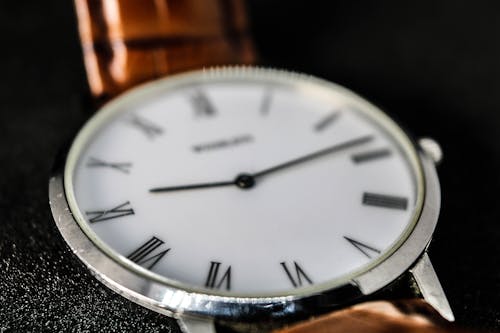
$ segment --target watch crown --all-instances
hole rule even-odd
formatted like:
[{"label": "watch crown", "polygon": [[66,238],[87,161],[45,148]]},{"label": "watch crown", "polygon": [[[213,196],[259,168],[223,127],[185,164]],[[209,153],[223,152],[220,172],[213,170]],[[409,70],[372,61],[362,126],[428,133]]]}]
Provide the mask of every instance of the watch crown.
[{"label": "watch crown", "polygon": [[423,152],[433,160],[436,165],[440,164],[440,161],[441,163],[443,157],[443,153],[441,148],[438,142],[431,138],[422,138],[418,140],[418,143]]}]

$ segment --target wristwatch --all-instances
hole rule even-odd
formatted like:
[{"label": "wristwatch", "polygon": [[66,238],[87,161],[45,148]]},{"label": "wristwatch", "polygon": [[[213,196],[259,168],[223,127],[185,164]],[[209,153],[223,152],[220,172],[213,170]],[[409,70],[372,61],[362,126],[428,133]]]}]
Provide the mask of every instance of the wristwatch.
[{"label": "wristwatch", "polygon": [[[56,225],[72,251],[101,282],[124,297],[157,312],[176,318],[183,332],[255,331],[306,332],[375,332],[408,328],[424,331],[446,326],[454,317],[426,252],[439,215],[440,191],[435,165],[441,160],[441,148],[431,139],[413,140],[379,108],[348,89],[319,78],[281,70],[244,66],[211,67],[217,65],[252,64],[255,58],[241,1],[217,0],[209,1],[75,0],[87,72],[92,93],[99,101],[109,101],[96,112],[77,134],[64,158],[60,159],[49,182],[50,204]],[[139,83],[169,75],[128,90]]]}]

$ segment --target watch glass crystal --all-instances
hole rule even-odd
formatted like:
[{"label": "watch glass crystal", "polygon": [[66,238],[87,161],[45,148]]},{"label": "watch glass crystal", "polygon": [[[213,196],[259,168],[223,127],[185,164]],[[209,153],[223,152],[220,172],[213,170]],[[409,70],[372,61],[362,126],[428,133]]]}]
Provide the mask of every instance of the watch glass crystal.
[{"label": "watch glass crystal", "polygon": [[345,281],[377,264],[398,247],[412,229],[419,214],[423,194],[422,177],[417,154],[409,140],[397,125],[374,106],[346,89],[318,79],[279,71],[259,69],[222,69],[180,75],[138,88],[108,104],[92,118],[78,135],[69,153],[65,173],[65,188],[71,210],[79,224],[93,242],[105,252],[130,269],[181,288],[209,293],[242,296],[290,295],[310,287],[329,286]]}]

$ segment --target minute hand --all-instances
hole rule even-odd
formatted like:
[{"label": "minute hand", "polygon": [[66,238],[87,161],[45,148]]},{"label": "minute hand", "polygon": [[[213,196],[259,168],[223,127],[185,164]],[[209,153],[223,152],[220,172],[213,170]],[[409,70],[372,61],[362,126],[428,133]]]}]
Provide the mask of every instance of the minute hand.
[{"label": "minute hand", "polygon": [[374,136],[368,135],[361,137],[343,142],[327,148],[317,151],[301,157],[296,158],[269,168],[265,169],[253,174],[254,178],[267,175],[274,172],[305,162],[324,156],[330,154],[334,153],[363,144],[372,141]]}]

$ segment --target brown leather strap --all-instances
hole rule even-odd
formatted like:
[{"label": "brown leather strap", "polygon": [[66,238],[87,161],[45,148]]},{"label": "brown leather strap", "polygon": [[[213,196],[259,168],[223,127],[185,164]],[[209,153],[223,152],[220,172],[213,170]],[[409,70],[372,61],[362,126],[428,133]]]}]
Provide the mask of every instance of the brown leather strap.
[{"label": "brown leather strap", "polygon": [[248,64],[254,62],[253,46],[249,37],[243,0],[75,0],[78,21],[88,79],[92,94],[96,97],[106,98],[115,95],[136,84],[172,73],[205,66],[233,64]]},{"label": "brown leather strap", "polygon": [[377,301],[364,303],[357,305],[303,322],[274,332],[275,333],[385,333],[391,332],[406,333],[465,333],[465,331],[456,328],[439,315],[430,305],[423,300],[419,299],[412,299],[403,301]]}]

